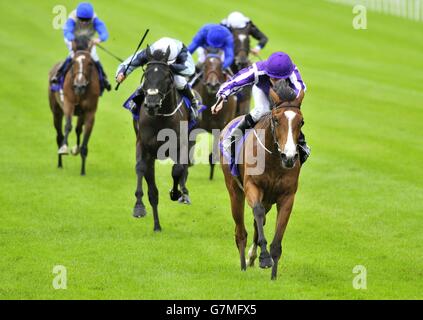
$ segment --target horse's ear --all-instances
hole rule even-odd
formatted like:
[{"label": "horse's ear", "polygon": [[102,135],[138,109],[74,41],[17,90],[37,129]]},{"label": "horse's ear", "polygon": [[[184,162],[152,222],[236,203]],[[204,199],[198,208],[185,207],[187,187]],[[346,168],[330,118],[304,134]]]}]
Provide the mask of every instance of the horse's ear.
[{"label": "horse's ear", "polygon": [[146,52],[146,54],[147,60],[151,60],[152,59],[152,55],[151,50],[149,45],[147,45]]},{"label": "horse's ear", "polygon": [[165,57],[165,59],[163,60],[168,61],[168,59],[170,55],[170,46],[168,46],[166,50]]},{"label": "horse's ear", "polygon": [[77,51],[77,47],[76,42],[74,39],[71,43],[72,51],[75,52]]}]

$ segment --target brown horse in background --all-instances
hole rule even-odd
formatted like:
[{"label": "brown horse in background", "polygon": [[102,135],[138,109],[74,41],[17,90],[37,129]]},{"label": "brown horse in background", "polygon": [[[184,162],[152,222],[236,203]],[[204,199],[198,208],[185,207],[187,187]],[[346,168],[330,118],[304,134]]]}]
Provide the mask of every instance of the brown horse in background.
[{"label": "brown horse in background", "polygon": [[[234,41],[234,52],[235,56],[234,61],[231,67],[232,72],[235,74],[241,70],[248,67],[252,63],[249,59],[250,47],[249,32],[248,27],[240,29],[233,29],[232,33]],[[252,89],[249,85],[237,93],[237,103],[236,116],[247,114],[250,110],[250,106],[252,91]]]},{"label": "brown horse in background", "polygon": [[[257,123],[254,129],[256,132],[251,132],[247,137],[242,147],[243,163],[238,165],[240,177],[231,176],[229,165],[224,163],[223,155],[221,153],[221,162],[226,184],[230,197],[232,214],[236,225],[235,230],[235,240],[239,251],[242,271],[246,269],[246,264],[252,267],[257,256],[257,246],[260,246],[261,252],[259,258],[259,264],[262,269],[272,267],[271,279],[276,279],[278,263],[282,252],[281,242],[292,210],[295,194],[297,190],[300,168],[297,145],[301,127],[303,123],[303,118],[299,108],[277,106]],[[249,206],[253,209],[254,219],[254,233],[253,244],[248,254],[248,263],[245,258],[245,251],[247,240],[247,234],[244,222],[244,207],[245,197]],[[267,244],[263,227],[265,223],[267,213],[271,208],[273,204],[277,204],[277,214],[275,235],[270,246],[270,255],[267,249]],[[264,153],[264,161],[254,161],[253,157],[258,154],[258,150]],[[262,174],[250,174],[248,170],[260,167]],[[235,119],[222,131],[221,140],[225,135],[225,133]],[[261,129],[265,136],[262,140],[257,133]]]},{"label": "brown horse in background", "polygon": [[217,115],[212,115],[210,108],[217,102],[216,94],[222,84],[227,80],[227,76],[223,70],[223,64],[219,55],[213,54],[208,54],[204,63],[202,76],[200,80],[194,88],[201,96],[203,104],[208,107],[201,113],[200,118],[199,127],[214,135],[213,138],[213,152],[209,154],[210,172],[209,180],[212,180],[214,173],[214,166],[218,159],[218,149],[217,145],[219,138],[217,131],[212,129],[219,129],[218,133],[235,117],[236,105],[236,98],[232,96],[224,103],[224,109]]},{"label": "brown horse in background", "polygon": [[[72,129],[72,116],[78,116],[76,128],[77,144],[71,151],[73,155],[81,154],[82,162],[81,175],[85,175],[85,164],[88,153],[88,143],[93,127],[100,91],[99,75],[94,62],[90,54],[92,44],[89,38],[85,36],[81,36],[73,42],[74,55],[71,64],[70,68],[65,77],[62,91],[53,92],[49,85],[49,103],[53,116],[54,124],[57,134],[56,140],[58,147],[58,167],[62,169],[62,155],[69,155],[68,140],[68,136]],[[61,64],[57,63],[49,73],[49,82]],[[65,119],[65,134],[63,134],[62,127],[63,116]],[[82,131],[84,131],[82,145],[80,139]]]}]

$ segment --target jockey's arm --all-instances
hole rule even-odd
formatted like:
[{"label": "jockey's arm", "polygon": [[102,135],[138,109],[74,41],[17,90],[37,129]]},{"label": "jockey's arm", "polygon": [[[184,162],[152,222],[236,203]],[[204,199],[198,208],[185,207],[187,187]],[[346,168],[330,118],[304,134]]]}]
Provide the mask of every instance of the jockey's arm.
[{"label": "jockey's arm", "polygon": [[64,26],[63,31],[65,39],[70,42],[74,40],[75,36],[74,38],[75,21],[72,19],[70,18],[69,17]]},{"label": "jockey's arm", "polygon": [[226,82],[222,84],[216,96],[223,98],[225,101],[229,96],[234,94],[244,87],[248,85],[254,84],[255,80],[255,74],[253,66],[249,67],[239,71],[231,80]]},{"label": "jockey's arm", "polygon": [[255,51],[257,54],[260,50],[264,48],[268,41],[268,40],[267,36],[256,27],[253,23],[254,22],[250,22],[251,24],[250,35],[255,39],[259,41],[256,47],[251,49],[254,54]]},{"label": "jockey's arm", "polygon": [[205,27],[204,27],[200,29],[194,37],[191,43],[188,47],[188,50],[191,54],[199,47],[205,46],[206,42],[207,31]]},{"label": "jockey's arm", "polygon": [[95,17],[93,21],[93,24],[94,28],[98,34],[99,36],[100,41],[103,42],[107,40],[109,36],[106,26],[103,21],[102,22],[99,18]]},{"label": "jockey's arm", "polygon": [[225,69],[229,68],[232,64],[234,59],[234,44],[232,34],[226,38],[225,49],[224,47],[225,60],[223,66],[224,70]]},{"label": "jockey's arm", "polygon": [[135,55],[135,56],[131,63],[132,55],[128,57],[125,61],[118,66],[116,74],[116,79],[118,82],[122,82],[125,78],[137,68],[142,66],[146,64],[148,61],[145,50],[141,50],[143,51],[138,51]]},{"label": "jockey's arm", "polygon": [[174,63],[170,65],[172,72],[177,73],[178,73],[186,69],[187,68],[186,64],[185,64],[188,58],[189,53],[187,48],[184,46],[183,46]]}]

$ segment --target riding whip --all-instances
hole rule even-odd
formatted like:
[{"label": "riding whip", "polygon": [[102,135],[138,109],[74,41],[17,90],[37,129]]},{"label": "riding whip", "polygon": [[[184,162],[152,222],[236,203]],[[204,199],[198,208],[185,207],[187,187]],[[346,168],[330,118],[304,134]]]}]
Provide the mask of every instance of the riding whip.
[{"label": "riding whip", "polygon": [[115,58],[117,60],[122,63],[124,60],[115,55],[107,49],[99,44],[95,45],[107,53],[111,56]]},{"label": "riding whip", "polygon": [[[140,42],[131,59],[129,63],[126,67],[123,74],[126,75],[126,73],[134,58],[136,54],[141,46],[149,31],[147,28]],[[115,88],[116,92],[117,91],[121,83],[120,81]]]}]

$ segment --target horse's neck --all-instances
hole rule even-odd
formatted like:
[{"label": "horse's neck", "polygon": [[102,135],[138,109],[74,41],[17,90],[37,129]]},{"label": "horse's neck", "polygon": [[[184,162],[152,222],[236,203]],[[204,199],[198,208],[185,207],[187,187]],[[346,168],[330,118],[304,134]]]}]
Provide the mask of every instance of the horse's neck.
[{"label": "horse's neck", "polygon": [[177,101],[176,96],[177,98],[176,88],[171,89],[169,92],[166,96],[162,104],[163,106],[164,107],[160,108],[160,113],[164,114],[168,114],[173,112],[177,106]]}]

